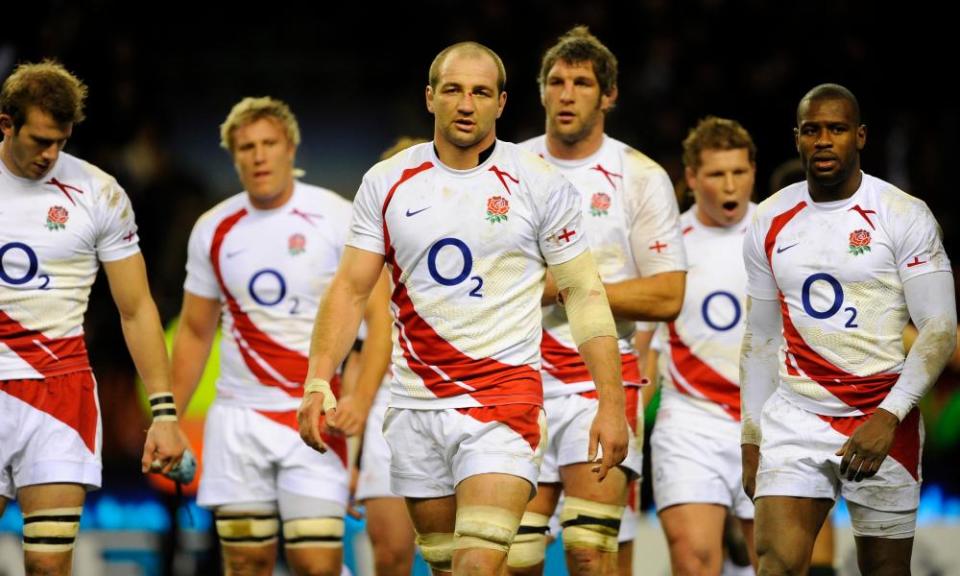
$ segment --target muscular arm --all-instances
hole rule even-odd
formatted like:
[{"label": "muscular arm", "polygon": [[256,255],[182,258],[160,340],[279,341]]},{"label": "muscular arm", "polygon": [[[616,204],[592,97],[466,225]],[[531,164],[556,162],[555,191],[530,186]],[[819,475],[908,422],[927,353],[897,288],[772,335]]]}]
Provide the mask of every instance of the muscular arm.
[{"label": "muscular arm", "polygon": [[[160,319],[149,289],[143,257],[139,252],[126,258],[103,263],[112,296],[120,314],[124,338],[137,370],[143,381],[148,395],[160,392],[171,392],[170,372]],[[161,471],[167,472],[178,463],[186,447],[183,442],[176,422],[158,421],[152,423],[148,431],[141,468],[146,471],[155,460],[163,464]]]},{"label": "muscular arm", "polygon": [[778,378],[777,360],[782,328],[782,319],[777,301],[756,299],[747,296],[747,322],[741,349],[740,374],[742,427],[741,431],[742,479],[744,491],[752,499],[754,495],[760,456],[759,446],[761,441],[760,419],[764,404],[777,388]]},{"label": "muscular arm", "polygon": [[741,405],[742,415],[742,434],[741,443],[758,446],[761,440],[760,417],[764,404],[777,388],[778,380],[778,352],[782,335],[782,321],[778,302],[773,300],[761,300],[748,297],[746,327],[741,349],[740,366]]},{"label": "muscular arm", "polygon": [[677,317],[682,307],[685,288],[686,271],[667,271],[647,277],[636,278],[614,283],[605,284],[608,299],[614,316],[631,320],[656,321],[671,321]]},{"label": "muscular arm", "polygon": [[622,383],[620,358],[615,326],[592,255],[587,251],[569,261],[550,267],[565,306],[573,338],[597,388],[599,399],[598,413],[591,427],[588,460],[593,461],[598,453],[598,443],[603,449],[603,461],[597,469],[601,481],[609,469],[619,464],[626,457],[627,443],[627,427],[625,413],[625,397]]},{"label": "muscular arm", "polygon": [[909,312],[918,329],[918,335],[907,356],[899,379],[875,412],[857,428],[836,454],[842,456],[839,473],[846,474],[848,479],[858,481],[875,475],[888,454],[894,440],[897,426],[916,405],[919,400],[932,386],[954,351],[956,344],[956,314],[952,272],[938,271],[905,280],[903,287]]},{"label": "muscular arm", "polygon": [[[337,272],[322,301],[314,326],[311,344],[308,372],[308,382],[317,379],[329,381],[353,345],[368,300],[383,270],[384,259],[382,255],[348,246],[344,250]],[[330,399],[325,399],[323,393],[306,391],[298,415],[301,436],[308,445],[320,451],[326,451],[320,435],[319,419],[325,413],[324,400],[330,407]]]},{"label": "muscular arm", "polygon": [[907,306],[918,333],[908,353],[899,380],[878,407],[896,416],[898,421],[902,420],[932,386],[955,351],[957,334],[957,317],[952,273],[947,272],[933,272],[905,281],[903,287]]},{"label": "muscular arm", "polygon": [[144,261],[140,253],[123,259],[103,263],[112,296],[120,314],[124,338],[137,370],[143,381],[148,394],[171,391],[169,367],[160,319],[148,285]]},{"label": "muscular arm", "polygon": [[348,246],[344,250],[337,272],[323,299],[316,318],[311,342],[308,378],[330,379],[353,345],[369,298],[380,276],[384,261],[382,255]]},{"label": "muscular arm", "polygon": [[391,314],[389,308],[389,278],[384,270],[372,291],[366,305],[364,317],[367,328],[367,337],[364,341],[358,359],[358,374],[348,389],[345,385],[342,391],[342,398],[336,410],[336,417],[329,420],[331,426],[336,428],[348,435],[357,435],[362,432],[367,414],[383,380],[384,375],[389,365],[392,347],[391,336]]},{"label": "muscular arm", "polygon": [[172,364],[172,382],[178,413],[184,414],[203,374],[220,317],[220,304],[217,300],[207,298],[185,291],[180,316],[178,329],[173,343]]}]

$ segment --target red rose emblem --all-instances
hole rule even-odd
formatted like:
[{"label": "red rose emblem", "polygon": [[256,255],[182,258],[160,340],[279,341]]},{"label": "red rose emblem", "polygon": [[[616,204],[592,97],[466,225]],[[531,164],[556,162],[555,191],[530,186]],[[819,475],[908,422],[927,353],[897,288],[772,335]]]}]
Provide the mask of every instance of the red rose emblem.
[{"label": "red rose emblem", "polygon": [[591,214],[594,216],[599,216],[606,215],[611,203],[611,199],[609,195],[602,192],[594,193],[591,199]]},{"label": "red rose emblem", "polygon": [[296,255],[305,251],[306,239],[304,235],[299,233],[297,233],[290,236],[288,242],[288,248],[291,255]]},{"label": "red rose emblem", "polygon": [[488,198],[486,218],[491,222],[496,223],[507,219],[507,215],[509,211],[509,203],[507,199],[501,196],[495,196]]},{"label": "red rose emblem", "polygon": [[63,206],[51,206],[48,211],[46,225],[49,230],[56,230],[63,229],[69,218],[69,213]]},{"label": "red rose emblem", "polygon": [[871,250],[870,249],[871,236],[868,230],[859,229],[850,233],[849,238],[849,251],[854,255],[859,255]]}]

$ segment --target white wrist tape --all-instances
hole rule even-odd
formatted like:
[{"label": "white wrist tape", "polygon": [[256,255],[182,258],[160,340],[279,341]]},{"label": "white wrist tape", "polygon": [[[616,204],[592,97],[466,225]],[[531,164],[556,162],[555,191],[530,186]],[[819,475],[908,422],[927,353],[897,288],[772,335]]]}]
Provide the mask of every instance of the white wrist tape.
[{"label": "white wrist tape", "polygon": [[336,408],[337,404],[337,400],[328,381],[321,378],[312,378],[307,380],[304,386],[304,394],[307,395],[318,392],[323,393],[323,410],[325,413]]}]

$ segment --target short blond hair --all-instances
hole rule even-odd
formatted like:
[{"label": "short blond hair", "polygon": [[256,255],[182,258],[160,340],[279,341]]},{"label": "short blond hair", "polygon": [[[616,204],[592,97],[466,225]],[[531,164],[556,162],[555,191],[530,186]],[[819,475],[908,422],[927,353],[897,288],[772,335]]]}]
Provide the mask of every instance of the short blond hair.
[{"label": "short blond hair", "polygon": [[272,118],[278,121],[284,129],[288,138],[294,147],[298,147],[301,140],[299,127],[296,117],[285,102],[266,96],[262,97],[247,97],[234,105],[220,129],[221,140],[220,146],[233,153],[233,132],[238,128],[264,118]]},{"label": "short blond hair", "polygon": [[14,127],[17,131],[25,123],[28,108],[33,106],[50,115],[58,124],[79,123],[85,119],[84,106],[88,90],[86,85],[56,60],[46,59],[39,63],[21,63],[4,82],[0,91],[0,113],[9,115],[13,120]]}]

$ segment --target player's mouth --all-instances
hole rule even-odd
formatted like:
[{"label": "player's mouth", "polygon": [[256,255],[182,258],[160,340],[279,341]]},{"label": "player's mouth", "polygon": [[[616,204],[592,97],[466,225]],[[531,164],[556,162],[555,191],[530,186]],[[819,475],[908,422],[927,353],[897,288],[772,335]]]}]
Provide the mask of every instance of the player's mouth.
[{"label": "player's mouth", "polygon": [[472,119],[462,118],[454,121],[455,126],[462,131],[472,131],[476,123]]},{"label": "player's mouth", "polygon": [[576,118],[576,113],[569,111],[562,111],[557,113],[556,117],[559,123],[564,124],[568,124],[573,122]]},{"label": "player's mouth", "polygon": [[731,200],[723,203],[721,205],[726,215],[730,216],[733,215],[739,206],[739,202]]},{"label": "player's mouth", "polygon": [[838,158],[833,155],[824,154],[822,155],[814,155],[812,158],[814,168],[818,171],[829,171],[835,169],[839,164]]},{"label": "player's mouth", "polygon": [[271,175],[271,171],[262,170],[260,171],[255,171],[253,175],[255,179],[260,179],[268,177]]}]

